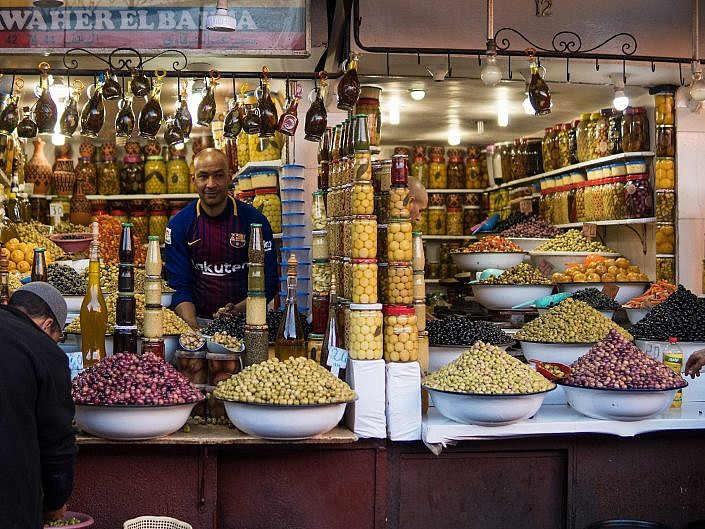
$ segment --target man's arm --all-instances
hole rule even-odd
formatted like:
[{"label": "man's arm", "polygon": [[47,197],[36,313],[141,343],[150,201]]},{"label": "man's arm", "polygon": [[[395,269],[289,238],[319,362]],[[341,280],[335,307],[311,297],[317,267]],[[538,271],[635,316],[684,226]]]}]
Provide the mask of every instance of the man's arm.
[{"label": "man's arm", "polygon": [[172,299],[172,306],[175,312],[194,329],[198,329],[195,306],[193,300],[193,269],[188,253],[188,248],[185,233],[173,218],[168,227],[165,239],[166,259],[166,266],[169,286],[175,290]]},{"label": "man's arm", "polygon": [[200,330],[197,319],[197,315],[194,303],[190,301],[183,301],[174,308],[174,312],[189,325],[192,329],[196,330]]}]

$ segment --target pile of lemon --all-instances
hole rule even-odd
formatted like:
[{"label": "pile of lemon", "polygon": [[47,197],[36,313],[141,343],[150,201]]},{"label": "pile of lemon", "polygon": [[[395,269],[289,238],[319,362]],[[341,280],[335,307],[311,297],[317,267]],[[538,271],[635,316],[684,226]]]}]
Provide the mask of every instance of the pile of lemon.
[{"label": "pile of lemon", "polygon": [[[30,243],[20,242],[17,238],[13,238],[5,243],[4,248],[7,252],[8,258],[8,269],[11,271],[15,270],[22,274],[30,272],[32,266],[34,255],[34,250],[37,245]],[[47,264],[53,262],[53,257],[50,252],[45,252],[45,256]]]}]

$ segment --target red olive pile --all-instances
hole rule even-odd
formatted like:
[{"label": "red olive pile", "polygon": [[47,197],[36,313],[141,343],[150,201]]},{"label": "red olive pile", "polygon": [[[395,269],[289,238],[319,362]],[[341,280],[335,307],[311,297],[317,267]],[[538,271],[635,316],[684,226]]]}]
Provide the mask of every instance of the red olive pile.
[{"label": "red olive pile", "polygon": [[682,387],[687,384],[682,377],[661,363],[651,358],[631,343],[626,341],[620,333],[612,329],[603,341],[599,342],[571,365],[571,374],[562,381],[567,385],[592,388],[619,389],[662,390]]},{"label": "red olive pile", "polygon": [[202,399],[203,395],[186,377],[177,371],[174,367],[152,353],[137,355],[126,353],[118,353],[92,366],[77,376],[72,383],[72,396],[75,403],[81,405],[98,405],[103,406],[126,405],[145,405],[160,406],[191,403]]}]

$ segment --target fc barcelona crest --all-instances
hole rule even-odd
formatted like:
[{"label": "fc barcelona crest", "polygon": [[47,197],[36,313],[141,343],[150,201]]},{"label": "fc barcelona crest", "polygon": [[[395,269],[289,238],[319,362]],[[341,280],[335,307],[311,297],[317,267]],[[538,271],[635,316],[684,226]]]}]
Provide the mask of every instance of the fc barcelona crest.
[{"label": "fc barcelona crest", "polygon": [[229,241],[229,245],[234,248],[243,248],[246,244],[245,234],[239,233],[231,233]]}]

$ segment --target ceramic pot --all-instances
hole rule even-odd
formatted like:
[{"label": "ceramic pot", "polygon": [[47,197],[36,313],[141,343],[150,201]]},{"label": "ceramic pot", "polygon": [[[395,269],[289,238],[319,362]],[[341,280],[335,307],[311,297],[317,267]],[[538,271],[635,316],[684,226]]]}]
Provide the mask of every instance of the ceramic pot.
[{"label": "ceramic pot", "polygon": [[52,167],[45,156],[44,149],[46,142],[39,138],[34,139],[34,152],[32,157],[25,167],[25,181],[34,184],[34,194],[49,194],[52,177]]}]

